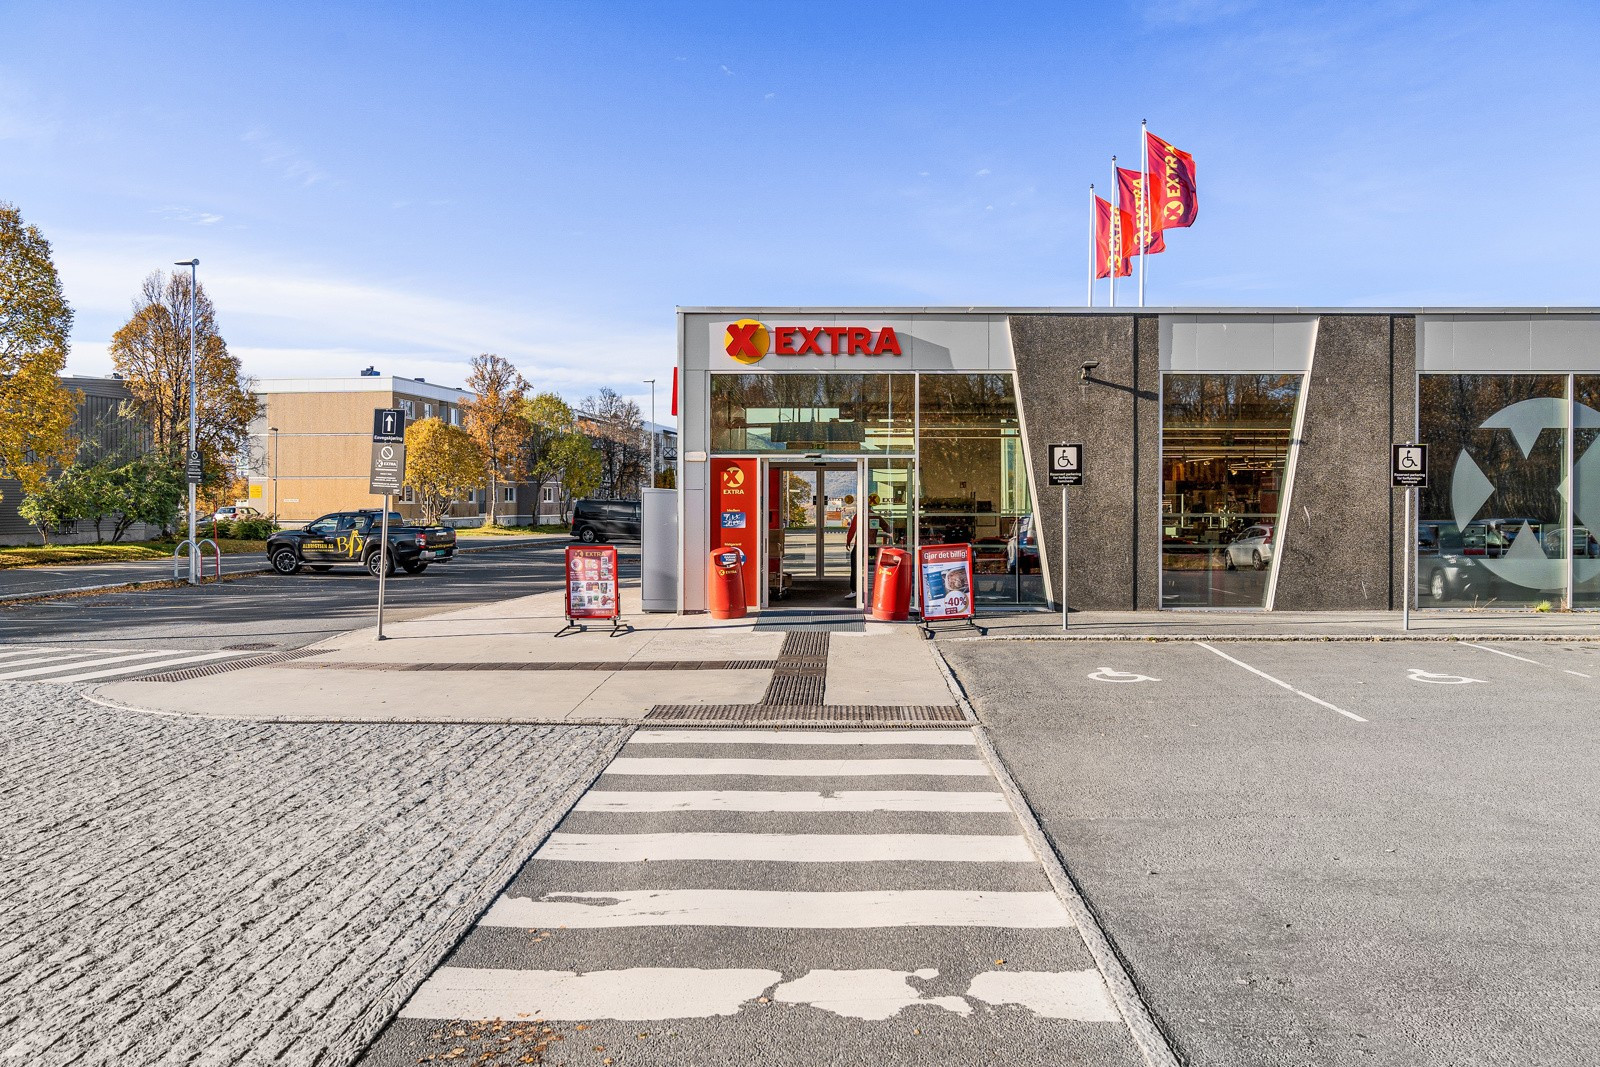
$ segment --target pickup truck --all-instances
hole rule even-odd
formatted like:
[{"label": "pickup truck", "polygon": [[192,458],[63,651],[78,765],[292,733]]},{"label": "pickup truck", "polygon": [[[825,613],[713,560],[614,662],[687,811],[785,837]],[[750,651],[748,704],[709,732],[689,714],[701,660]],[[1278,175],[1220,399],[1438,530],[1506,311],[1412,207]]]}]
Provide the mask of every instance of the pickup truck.
[{"label": "pickup truck", "polygon": [[[339,564],[360,564],[376,577],[380,570],[379,535],[382,513],[378,508],[330,514],[320,517],[299,530],[285,530],[272,534],[265,547],[270,565],[278,574],[293,575],[304,566],[322,573]],[[431,563],[447,561],[455,554],[456,534],[448,527],[426,527],[404,524],[397,512],[389,512],[387,573],[392,575],[397,567],[409,574],[422,574]]]}]

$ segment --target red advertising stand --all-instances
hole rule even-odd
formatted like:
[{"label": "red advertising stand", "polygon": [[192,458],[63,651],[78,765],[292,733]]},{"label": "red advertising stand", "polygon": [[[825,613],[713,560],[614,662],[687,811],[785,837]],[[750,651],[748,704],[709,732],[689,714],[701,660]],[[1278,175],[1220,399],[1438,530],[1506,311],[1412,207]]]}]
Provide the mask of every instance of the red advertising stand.
[{"label": "red advertising stand", "polygon": [[570,630],[588,631],[582,619],[610,620],[612,636],[627,628],[621,623],[617,552],[613,545],[569,545],[565,551],[565,608],[566,624],[556,635],[560,636]]},{"label": "red advertising stand", "polygon": [[976,627],[974,620],[974,574],[972,548],[970,544],[921,545],[917,551],[917,572],[922,628],[931,637],[931,623],[939,621],[964,621],[967,625]]}]

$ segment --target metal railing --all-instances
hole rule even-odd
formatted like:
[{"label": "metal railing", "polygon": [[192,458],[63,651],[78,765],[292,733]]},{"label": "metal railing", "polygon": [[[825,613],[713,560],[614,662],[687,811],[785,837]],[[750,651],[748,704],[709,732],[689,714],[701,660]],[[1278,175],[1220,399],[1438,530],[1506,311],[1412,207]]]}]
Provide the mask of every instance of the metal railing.
[{"label": "metal railing", "polygon": [[205,555],[203,546],[208,544],[212,546],[214,565],[213,579],[219,582],[222,574],[220,546],[213,538],[202,538],[197,542],[187,537],[175,548],[173,559],[174,565],[173,576],[175,580],[181,577],[182,558],[192,558],[194,554],[198,554],[197,583],[205,580]]}]

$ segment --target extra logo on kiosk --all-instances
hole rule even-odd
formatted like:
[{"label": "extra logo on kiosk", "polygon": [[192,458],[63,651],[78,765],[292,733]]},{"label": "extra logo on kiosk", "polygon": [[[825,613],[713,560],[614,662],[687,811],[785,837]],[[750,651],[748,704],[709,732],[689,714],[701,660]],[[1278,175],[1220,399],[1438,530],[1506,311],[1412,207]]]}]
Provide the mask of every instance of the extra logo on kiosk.
[{"label": "extra logo on kiosk", "polygon": [[746,317],[727,326],[724,337],[724,349],[731,358],[746,365],[754,365],[770,354],[781,356],[863,356],[904,355],[896,330],[891,326],[873,328],[858,326],[821,326],[769,325]]}]

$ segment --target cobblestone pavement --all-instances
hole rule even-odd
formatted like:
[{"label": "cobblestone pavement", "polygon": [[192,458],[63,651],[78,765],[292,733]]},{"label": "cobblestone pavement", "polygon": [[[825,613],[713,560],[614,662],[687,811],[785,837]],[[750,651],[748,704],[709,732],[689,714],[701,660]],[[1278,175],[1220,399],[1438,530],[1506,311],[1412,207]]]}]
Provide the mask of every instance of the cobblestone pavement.
[{"label": "cobblestone pavement", "polygon": [[349,1064],[514,873],[561,813],[614,753],[626,731],[600,727],[254,724],[150,717],[112,711],[85,700],[76,687],[0,684],[0,1064]]}]

